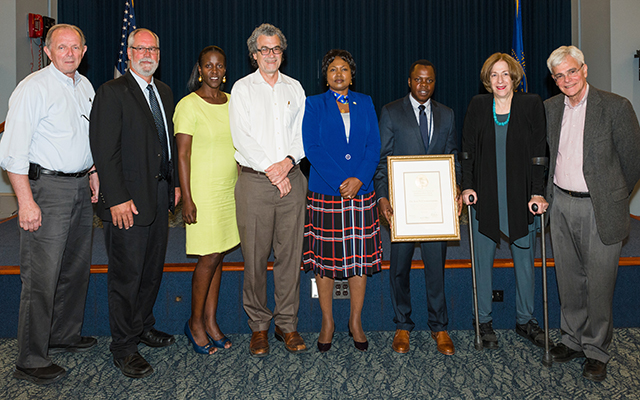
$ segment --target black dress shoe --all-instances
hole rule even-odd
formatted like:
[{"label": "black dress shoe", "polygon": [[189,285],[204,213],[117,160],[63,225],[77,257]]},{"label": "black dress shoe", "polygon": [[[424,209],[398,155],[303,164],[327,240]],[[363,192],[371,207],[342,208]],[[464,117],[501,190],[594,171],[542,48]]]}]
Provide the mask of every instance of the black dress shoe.
[{"label": "black dress shoe", "polygon": [[[545,346],[545,331],[540,328],[536,320],[532,319],[525,324],[516,324],[516,333],[525,338],[531,342],[536,346],[544,348]],[[553,343],[550,339],[549,346],[553,348]]]},{"label": "black dress shoe", "polygon": [[569,361],[575,358],[585,358],[585,355],[583,351],[579,351],[573,350],[562,343],[561,343],[551,349],[550,353],[554,362],[560,363],[564,363]]},{"label": "black dress shoe", "polygon": [[175,342],[174,336],[157,330],[152,327],[150,330],[144,333],[140,337],[140,342],[141,342],[150,347],[165,347],[171,345]]},{"label": "black dress shoe", "polygon": [[59,380],[66,375],[65,369],[55,364],[53,364],[47,367],[33,368],[24,368],[17,366],[13,374],[14,378],[28,380],[34,383],[42,385],[43,384],[48,384]]},{"label": "black dress shoe", "polygon": [[114,359],[114,365],[120,369],[125,376],[132,378],[143,378],[153,373],[153,369],[149,363],[137,352],[135,352],[123,358],[119,359]]},{"label": "black dress shoe", "polygon": [[583,372],[582,375],[587,379],[597,382],[601,382],[605,379],[607,375],[606,368],[606,364],[598,360],[587,358],[583,368]]},{"label": "black dress shoe", "polygon": [[[492,327],[492,321],[487,322],[479,324],[481,340],[484,348],[491,349],[497,349],[499,348],[497,335],[496,334]],[[475,326],[475,321],[472,321],[474,328]]]},{"label": "black dress shoe", "polygon": [[48,352],[49,355],[67,352],[75,353],[87,351],[94,347],[97,343],[97,339],[93,337],[81,337],[80,342],[73,344],[50,344]]}]

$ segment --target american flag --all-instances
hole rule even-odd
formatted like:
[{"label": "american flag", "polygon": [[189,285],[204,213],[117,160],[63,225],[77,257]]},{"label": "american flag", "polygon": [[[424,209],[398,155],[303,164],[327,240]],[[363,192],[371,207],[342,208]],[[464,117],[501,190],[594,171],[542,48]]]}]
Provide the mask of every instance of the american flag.
[{"label": "american flag", "polygon": [[118,60],[115,66],[114,75],[114,79],[120,77],[126,72],[128,59],[127,54],[127,39],[129,34],[136,29],[136,22],[133,3],[133,0],[127,0],[125,3],[124,15],[121,33],[121,42],[118,56]]},{"label": "american flag", "polygon": [[520,0],[515,0],[515,15],[513,31],[511,56],[522,66],[524,74],[519,86],[516,91],[528,92],[525,57],[523,44],[522,23],[522,17],[520,4]]}]

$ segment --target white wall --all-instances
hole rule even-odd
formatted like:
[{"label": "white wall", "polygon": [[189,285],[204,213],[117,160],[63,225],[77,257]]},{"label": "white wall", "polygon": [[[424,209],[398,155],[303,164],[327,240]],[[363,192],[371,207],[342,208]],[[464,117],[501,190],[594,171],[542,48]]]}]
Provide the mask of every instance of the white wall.
[{"label": "white wall", "polygon": [[[18,83],[31,72],[31,54],[30,41],[27,35],[27,14],[31,13],[49,16],[57,20],[57,0],[1,0],[0,5],[0,52],[4,57],[0,57],[0,122],[5,121],[8,108],[9,97]],[[0,194],[13,193],[5,172],[3,171],[0,177]],[[37,64],[37,46],[34,46],[34,57]]]},{"label": "white wall", "polygon": [[[611,91],[627,98],[631,101],[637,114],[640,114],[640,87],[639,60],[633,57],[640,48],[640,32],[639,28],[640,16],[640,0],[616,0],[611,2],[611,24],[616,28],[611,30]],[[640,217],[640,183],[638,183],[631,201],[631,213]],[[640,153],[637,160],[640,162]]]},{"label": "white wall", "polygon": [[[640,29],[638,29],[640,18],[640,0],[572,0],[572,37],[573,44],[579,47],[585,55],[585,61],[589,68],[588,73],[588,79],[589,83],[600,89],[607,90],[625,97],[631,101],[637,115],[640,115],[640,84],[638,66],[638,59],[634,58],[636,50],[640,50]],[[640,184],[638,184],[631,200],[631,214],[640,216]],[[640,154],[638,158],[640,163]]]}]

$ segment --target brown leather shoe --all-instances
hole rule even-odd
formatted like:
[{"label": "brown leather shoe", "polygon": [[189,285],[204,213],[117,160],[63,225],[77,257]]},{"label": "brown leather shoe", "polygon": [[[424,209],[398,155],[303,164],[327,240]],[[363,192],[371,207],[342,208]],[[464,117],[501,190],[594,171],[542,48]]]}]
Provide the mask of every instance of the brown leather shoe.
[{"label": "brown leather shoe", "polygon": [[441,331],[437,332],[431,332],[432,338],[436,341],[437,345],[437,350],[441,353],[445,355],[453,355],[455,352],[454,344],[446,331]]},{"label": "brown leather shoe", "polygon": [[281,329],[277,325],[275,328],[275,338],[280,341],[284,342],[286,348],[289,352],[294,353],[302,352],[307,350],[306,344],[303,339],[297,331],[287,333],[283,333]]},{"label": "brown leather shoe", "polygon": [[395,352],[403,354],[409,352],[410,348],[410,332],[407,330],[397,329],[394,338],[392,347]]},{"label": "brown leather shoe", "polygon": [[252,333],[250,344],[250,351],[252,356],[259,357],[266,356],[269,352],[269,347],[267,331],[265,330],[263,331],[257,331]]}]

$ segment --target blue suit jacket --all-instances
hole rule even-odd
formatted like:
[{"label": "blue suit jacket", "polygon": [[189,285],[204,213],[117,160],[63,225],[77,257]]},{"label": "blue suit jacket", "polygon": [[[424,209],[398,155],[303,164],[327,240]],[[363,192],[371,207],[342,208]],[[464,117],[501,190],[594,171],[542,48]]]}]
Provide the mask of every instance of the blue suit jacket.
[{"label": "blue suit jacket", "polygon": [[388,104],[383,107],[380,119],[380,128],[382,145],[379,163],[375,176],[375,186],[377,198],[389,198],[387,160],[387,156],[421,155],[432,154],[454,154],[455,160],[456,180],[460,182],[461,170],[457,155],[458,151],[454,114],[453,110],[431,99],[431,105],[433,116],[433,132],[428,153],[426,151],[419,127],[408,95]]},{"label": "blue suit jacket", "polygon": [[339,187],[346,178],[357,177],[363,184],[358,193],[360,195],[374,191],[373,178],[379,159],[380,149],[380,136],[376,114],[371,97],[349,90],[350,132],[349,143],[346,139],[345,127],[333,94],[329,90],[323,94],[306,98],[305,113],[302,125],[303,142],[305,154],[311,165],[309,180],[309,190],[318,193],[340,196]]}]

